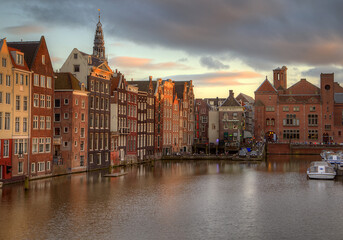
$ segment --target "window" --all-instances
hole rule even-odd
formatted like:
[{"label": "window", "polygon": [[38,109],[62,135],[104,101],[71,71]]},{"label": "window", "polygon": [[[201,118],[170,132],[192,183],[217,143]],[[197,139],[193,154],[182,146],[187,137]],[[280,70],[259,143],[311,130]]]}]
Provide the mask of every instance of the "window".
[{"label": "window", "polygon": [[78,119],[78,113],[76,111],[74,115],[76,119],[77,117]]},{"label": "window", "polygon": [[40,107],[43,108],[45,107],[45,95],[40,95]]},{"label": "window", "polygon": [[64,100],[64,105],[68,105],[69,104],[69,100],[70,99],[66,98]]},{"label": "window", "polygon": [[18,173],[21,174],[23,173],[23,162],[18,162]]},{"label": "window", "polygon": [[90,142],[89,141],[90,144],[89,149],[92,150],[93,150],[93,135],[91,132],[89,136]]},{"label": "window", "polygon": [[51,129],[51,117],[50,116],[46,116],[46,129]]},{"label": "window", "polygon": [[9,140],[4,140],[3,143],[3,157],[9,157]]},{"label": "window", "polygon": [[69,119],[69,113],[64,113],[64,119]]},{"label": "window", "polygon": [[314,140],[318,139],[318,130],[308,130],[308,139],[316,139]]},{"label": "window", "polygon": [[44,151],[44,138],[39,138],[39,153],[43,153]]},{"label": "window", "polygon": [[38,74],[34,74],[34,86],[39,86],[39,75]]},{"label": "window", "polygon": [[47,170],[50,170],[51,168],[51,162],[49,161],[47,161]]},{"label": "window", "polygon": [[39,95],[38,94],[34,94],[34,99],[33,103],[34,107],[39,107]]},{"label": "window", "polygon": [[89,118],[90,123],[89,121],[89,125],[91,128],[95,125],[93,125],[94,121],[94,116],[92,112],[90,115],[90,120]]},{"label": "window", "polygon": [[317,126],[318,124],[318,115],[316,114],[309,114],[308,117],[308,125],[311,126]]},{"label": "window", "polygon": [[35,171],[35,163],[31,163],[31,173],[34,173]]},{"label": "window", "polygon": [[95,97],[91,96],[90,101],[90,108],[93,109],[94,107],[94,98]]},{"label": "window", "polygon": [[33,129],[38,129],[38,116],[34,116],[33,119]]},{"label": "window", "polygon": [[68,147],[68,142],[66,141],[64,141],[63,144],[64,147]]},{"label": "window", "polygon": [[78,54],[76,53],[74,53],[74,59],[78,59]]},{"label": "window", "polygon": [[311,113],[312,112],[316,111],[316,107],[315,106],[311,106],[310,109]]},{"label": "window", "polygon": [[54,135],[56,136],[60,136],[60,128],[59,127],[55,127]]},{"label": "window", "polygon": [[10,93],[6,93],[6,104],[11,104],[10,98],[11,100]]},{"label": "window", "polygon": [[284,106],[283,108],[283,112],[288,112],[289,110],[289,106]]},{"label": "window", "polygon": [[2,122],[3,118],[2,120],[3,116],[1,111],[0,113],[0,131],[2,128],[2,123],[3,121]]},{"label": "window", "polygon": [[84,156],[80,156],[80,166],[84,166],[84,161],[85,157]]},{"label": "window", "polygon": [[266,109],[267,112],[274,112],[275,110],[274,106],[267,106]]},{"label": "window", "polygon": [[83,113],[81,113],[81,121],[84,122],[85,120],[85,114]]},{"label": "window", "polygon": [[41,87],[45,87],[45,76],[42,76],[41,74],[40,85]]},{"label": "window", "polygon": [[81,141],[80,144],[80,151],[84,151],[84,141]]},{"label": "window", "polygon": [[296,114],[287,114],[286,117],[286,119],[283,119],[283,125],[286,126],[299,126],[299,119],[296,118]]},{"label": "window", "polygon": [[51,77],[47,77],[47,83],[46,81],[47,88],[50,88],[51,90],[52,86],[52,80],[51,82],[52,78]]},{"label": "window", "polygon": [[47,137],[49,138],[46,138],[45,148],[45,152],[48,153],[51,151],[51,138]]},{"label": "window", "polygon": [[10,130],[10,113],[5,113],[5,124],[4,129],[6,130]]},{"label": "window", "polygon": [[23,120],[23,132],[27,132],[27,125],[28,127],[27,122],[27,118],[24,117]]},{"label": "window", "polygon": [[77,141],[74,141],[74,146],[77,147]]},{"label": "window", "polygon": [[44,131],[45,127],[45,117],[44,116],[40,116],[40,129],[43,129]]},{"label": "window", "polygon": [[81,138],[84,138],[85,136],[85,128],[81,128]]},{"label": "window", "polygon": [[55,99],[55,108],[60,108],[61,103],[60,99]]},{"label": "window", "polygon": [[54,118],[55,123],[56,122],[60,122],[60,114],[59,113],[55,113]]},{"label": "window", "polygon": [[96,150],[98,150],[98,135],[96,132],[94,140],[95,145],[94,148]]},{"label": "window", "polygon": [[38,138],[33,138],[32,141],[32,153],[37,153],[38,151]]},{"label": "window", "polygon": [[74,65],[74,72],[80,72],[80,65]]},{"label": "window", "polygon": [[19,111],[20,111],[20,96],[17,95],[16,98],[16,110]]},{"label": "window", "polygon": [[26,96],[24,96],[23,101],[23,110],[26,111],[28,110],[28,97]]},{"label": "window", "polygon": [[42,64],[45,65],[45,55],[42,55]]},{"label": "window", "polygon": [[78,99],[75,99],[75,105],[78,105]]},{"label": "window", "polygon": [[11,77],[8,75],[6,75],[6,86],[11,86]]},{"label": "window", "polygon": [[86,101],[82,100],[82,105],[81,103],[82,108],[85,108],[85,102]]},{"label": "window", "polygon": [[0,73],[0,83],[2,86],[3,82],[3,75],[4,74]]},{"label": "window", "polygon": [[325,130],[331,130],[331,125],[325,125]]},{"label": "window", "polygon": [[89,162],[92,163],[93,163],[93,154],[90,154],[89,157]]},{"label": "window", "polygon": [[76,133],[78,132],[78,128],[76,126],[74,129],[75,134]]},{"label": "window", "polygon": [[101,153],[96,154],[98,155],[98,159],[96,160],[98,160],[97,164],[100,165],[101,165]]},{"label": "window", "polygon": [[69,129],[68,127],[64,127],[64,133],[68,133]]},{"label": "window", "polygon": [[17,117],[15,119],[15,132],[19,132],[20,130],[20,119],[21,118]]},{"label": "window", "polygon": [[97,96],[95,99],[95,105],[96,109],[99,109],[99,99]]},{"label": "window", "polygon": [[51,97],[52,96],[48,95],[46,97],[46,106],[47,108],[51,108]]},{"label": "window", "polygon": [[0,92],[0,103],[4,102],[3,101],[2,98],[3,100],[2,96],[2,92]]},{"label": "window", "polygon": [[7,59],[6,58],[2,58],[2,67],[6,67],[7,65]]},{"label": "window", "polygon": [[298,139],[300,138],[299,131],[300,130],[284,130],[283,133],[283,138],[286,139]]},{"label": "window", "polygon": [[37,171],[40,172],[46,171],[45,170],[45,162],[38,162],[37,165]]}]

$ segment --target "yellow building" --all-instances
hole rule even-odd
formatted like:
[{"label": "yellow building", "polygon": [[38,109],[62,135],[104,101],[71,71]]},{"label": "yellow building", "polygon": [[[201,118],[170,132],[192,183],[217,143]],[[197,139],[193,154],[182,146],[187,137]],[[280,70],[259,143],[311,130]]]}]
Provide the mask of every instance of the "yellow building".
[{"label": "yellow building", "polygon": [[[12,176],[12,180],[22,180],[26,174],[28,176],[28,148],[30,128],[29,129],[30,109],[30,79],[31,73],[24,58],[24,53],[17,49],[8,47],[10,54],[13,67],[12,102],[12,130]],[[49,124],[48,122],[42,123],[45,125],[50,124],[51,128],[51,120]],[[48,103],[48,98],[46,103],[51,105],[51,101]]]},{"label": "yellow building", "polygon": [[7,45],[6,39],[1,39],[0,42],[0,107],[0,181],[6,181],[7,179],[11,179],[12,161],[11,163],[12,149],[12,138],[13,106],[13,79],[12,64],[10,54]]}]

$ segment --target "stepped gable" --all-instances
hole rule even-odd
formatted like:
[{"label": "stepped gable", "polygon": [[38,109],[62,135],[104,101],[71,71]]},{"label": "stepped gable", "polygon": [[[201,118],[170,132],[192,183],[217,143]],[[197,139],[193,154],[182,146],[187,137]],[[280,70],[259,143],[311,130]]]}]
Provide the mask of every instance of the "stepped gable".
[{"label": "stepped gable", "polygon": [[309,82],[305,79],[301,79],[301,80],[290,87],[286,90],[286,94],[294,94],[298,95],[309,94],[320,94],[320,89],[313,84]]},{"label": "stepped gable", "polygon": [[[26,41],[24,42],[7,42],[7,45],[12,48],[17,49],[24,53],[24,57],[25,61],[26,62],[28,67],[31,69],[38,50],[40,45],[41,41]],[[42,41],[43,36],[42,35],[41,39]]]},{"label": "stepped gable", "polygon": [[274,87],[269,81],[266,77],[266,79],[264,81],[258,88],[255,92],[256,93],[277,93],[277,91]]},{"label": "stepped gable", "polygon": [[54,82],[55,82],[55,90],[65,90],[69,89],[76,90],[81,90],[80,83],[78,79],[72,74],[69,72],[64,72],[60,73],[55,73],[56,78]]}]

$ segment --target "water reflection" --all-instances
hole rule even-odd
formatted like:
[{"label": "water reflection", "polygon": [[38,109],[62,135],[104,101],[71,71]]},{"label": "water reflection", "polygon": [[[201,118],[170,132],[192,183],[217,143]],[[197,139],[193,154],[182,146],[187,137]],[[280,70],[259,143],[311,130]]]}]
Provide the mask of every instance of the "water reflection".
[{"label": "water reflection", "polygon": [[181,239],[236,239],[240,238],[267,239],[303,239],[312,237],[323,238],[328,234],[333,238],[340,238],[342,233],[340,221],[332,221],[332,219],[340,219],[343,208],[340,203],[343,196],[342,178],[332,181],[311,181],[306,179],[306,170],[310,162],[316,160],[314,156],[287,157],[273,156],[260,163],[244,163],[221,161],[183,161],[157,162],[153,165],[145,165],[113,169],[112,173],[129,172],[125,176],[113,178],[102,177],[108,170],[64,176],[30,182],[30,191],[24,191],[22,184],[9,185],[0,190],[0,239]]}]

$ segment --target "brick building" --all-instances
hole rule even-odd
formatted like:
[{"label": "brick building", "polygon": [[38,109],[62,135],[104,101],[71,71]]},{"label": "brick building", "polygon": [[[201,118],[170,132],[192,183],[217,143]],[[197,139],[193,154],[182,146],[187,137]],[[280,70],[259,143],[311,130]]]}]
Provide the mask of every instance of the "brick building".
[{"label": "brick building", "polygon": [[[116,91],[115,92],[111,92],[110,109],[110,114],[111,122],[110,126],[111,134],[111,138],[110,142],[111,142],[110,148],[111,152],[111,158],[110,156],[111,161],[111,165],[120,165],[120,161],[118,147],[118,139],[119,135],[118,126],[118,95]],[[113,83],[111,80],[111,84]]]},{"label": "brick building", "polygon": [[202,99],[196,99],[195,102],[195,139],[194,144],[196,149],[200,151],[207,152],[209,141],[209,134],[208,136],[209,128],[209,114],[210,106],[208,105],[206,100]]},{"label": "brick building", "polygon": [[155,116],[155,126],[154,133],[155,137],[154,144],[154,152],[156,156],[160,156],[162,155],[163,147],[163,109],[164,111],[163,104],[163,97],[164,99],[163,90],[162,79],[157,79],[157,82],[154,95],[155,101],[155,111],[154,109]]},{"label": "brick building", "polygon": [[172,152],[174,153],[178,153],[180,150],[179,140],[180,116],[180,109],[179,111],[180,105],[180,100],[177,95],[176,92],[173,97],[174,101],[173,99],[172,118]]},{"label": "brick building", "polygon": [[173,108],[174,86],[174,82],[169,79],[162,82],[163,84],[163,89],[162,87],[163,93],[163,145],[162,152],[163,150],[163,155],[170,155],[172,152],[172,132],[173,134],[172,128],[173,118],[172,114]]},{"label": "brick building", "polygon": [[59,165],[63,169],[65,173],[87,171],[88,141],[88,112],[89,92],[85,91],[85,86],[78,81],[71,73],[55,73],[56,77],[55,82],[55,96],[54,113],[55,117],[54,128],[54,139],[53,143],[54,165]]},{"label": "brick building", "polygon": [[148,92],[138,91],[137,113],[137,160],[140,161],[144,160],[146,158],[147,150],[146,151],[147,143],[147,98]]},{"label": "brick building", "polygon": [[260,140],[265,139],[269,141],[290,142],[325,142],[343,142],[342,132],[343,89],[338,83],[334,82],[334,74],[320,74],[320,87],[315,86],[304,78],[287,89],[287,68],[283,67],[273,70],[273,85],[266,79],[255,92],[255,139]]},{"label": "brick building", "polygon": [[129,133],[127,136],[127,147],[126,152],[127,150],[126,160],[130,162],[136,162],[137,160],[137,106],[138,92],[138,88],[132,85],[128,84],[127,87],[127,125],[129,129]]},{"label": "brick building", "polygon": [[31,97],[30,142],[29,156],[30,166],[30,177],[33,178],[52,175],[52,163],[53,157],[52,148],[53,126],[52,128],[53,110],[52,104],[54,101],[54,75],[51,60],[45,39],[42,35],[40,41],[26,42],[25,41],[8,43],[8,46],[20,50],[20,52],[24,53],[24,57],[29,69],[32,73],[31,78]]}]

